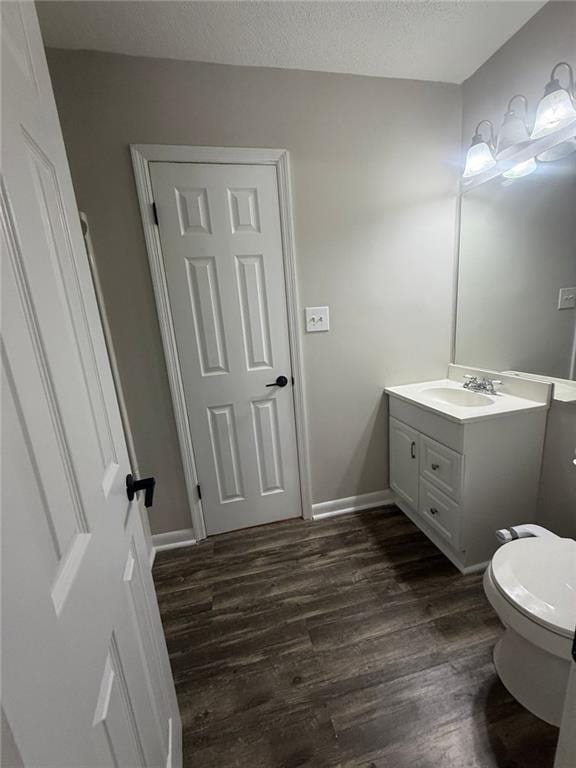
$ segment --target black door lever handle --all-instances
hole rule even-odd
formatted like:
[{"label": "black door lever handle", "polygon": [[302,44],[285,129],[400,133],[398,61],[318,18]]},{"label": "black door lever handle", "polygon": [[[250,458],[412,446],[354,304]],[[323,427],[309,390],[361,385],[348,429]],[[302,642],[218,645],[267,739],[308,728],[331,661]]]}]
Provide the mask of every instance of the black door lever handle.
[{"label": "black door lever handle", "polygon": [[272,387],[276,386],[280,387],[284,387],[288,384],[288,380],[286,376],[282,375],[279,375],[276,380],[272,383],[265,385],[267,387]]},{"label": "black door lever handle", "polygon": [[141,490],[145,490],[145,497],[144,504],[146,508],[152,507],[155,486],[156,482],[154,477],[150,477],[136,480],[131,473],[126,476],[126,491],[129,501],[133,500],[137,492]]}]

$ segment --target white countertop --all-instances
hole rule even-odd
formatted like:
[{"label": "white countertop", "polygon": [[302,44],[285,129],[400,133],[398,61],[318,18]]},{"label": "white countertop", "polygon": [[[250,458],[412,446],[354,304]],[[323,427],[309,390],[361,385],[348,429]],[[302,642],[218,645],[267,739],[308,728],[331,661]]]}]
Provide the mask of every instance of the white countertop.
[{"label": "white countertop", "polygon": [[493,395],[483,394],[486,399],[486,405],[466,406],[443,402],[435,399],[432,390],[450,389],[455,390],[463,390],[462,382],[451,379],[437,380],[390,387],[385,387],[385,392],[390,396],[395,397],[432,412],[437,413],[450,420],[460,423],[467,423],[499,417],[519,412],[547,410],[548,403],[506,393],[500,393]]}]

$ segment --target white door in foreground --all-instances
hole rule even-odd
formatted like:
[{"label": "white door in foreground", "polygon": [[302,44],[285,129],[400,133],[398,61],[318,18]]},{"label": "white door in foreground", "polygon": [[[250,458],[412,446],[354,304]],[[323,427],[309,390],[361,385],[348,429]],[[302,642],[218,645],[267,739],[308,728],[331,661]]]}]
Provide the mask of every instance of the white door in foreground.
[{"label": "white door in foreground", "polygon": [[286,300],[276,170],[272,165],[228,165],[155,162],[151,164],[152,187],[158,214],[160,237],[189,420],[201,488],[206,529],[211,534],[301,516]]},{"label": "white door in foreground", "polygon": [[576,729],[574,726],[576,722],[576,636],[574,642],[573,661],[570,666],[570,673],[567,687],[556,755],[555,757],[554,768],[573,768],[576,764]]},{"label": "white door in foreground", "polygon": [[[554,764],[554,768],[573,768],[576,764],[576,730],[575,726],[576,720],[576,628],[575,630],[572,649],[572,660],[566,692],[557,750]],[[576,451],[575,449],[572,460],[572,465],[576,467]]]},{"label": "white door in foreground", "polygon": [[181,764],[180,721],[150,570],[138,503],[128,503],[124,481],[130,469],[115,393],[40,34],[33,3],[2,3],[2,100],[3,134],[0,212],[2,239],[2,448],[3,466],[2,575],[2,726],[13,761],[44,768],[157,768]]}]

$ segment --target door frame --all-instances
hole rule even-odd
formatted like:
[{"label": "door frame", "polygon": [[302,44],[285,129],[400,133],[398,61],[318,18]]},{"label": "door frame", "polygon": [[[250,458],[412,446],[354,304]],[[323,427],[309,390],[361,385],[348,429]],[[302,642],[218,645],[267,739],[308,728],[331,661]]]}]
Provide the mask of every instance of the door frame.
[{"label": "door frame", "polygon": [[289,152],[283,149],[272,149],[131,144],[130,147],[140,210],[174,409],[194,534],[197,541],[207,537],[201,499],[197,491],[198,478],[192,436],[188,419],[180,364],[176,343],[159,232],[155,222],[150,167],[150,162],[172,162],[204,164],[266,165],[275,167],[278,188],[285,287],[286,291],[290,356],[294,379],[293,394],[302,518],[312,519],[312,510],[309,465],[309,451],[302,344],[301,311],[297,288],[295,246],[291,192]]}]

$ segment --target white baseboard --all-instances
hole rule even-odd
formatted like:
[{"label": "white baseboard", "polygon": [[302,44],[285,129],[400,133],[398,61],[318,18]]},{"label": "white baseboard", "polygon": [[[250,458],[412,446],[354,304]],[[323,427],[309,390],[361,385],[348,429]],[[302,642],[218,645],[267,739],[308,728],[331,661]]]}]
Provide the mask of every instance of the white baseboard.
[{"label": "white baseboard", "polygon": [[317,503],[312,505],[312,517],[314,521],[348,513],[372,509],[381,506],[390,505],[395,502],[395,495],[391,489],[385,490]]},{"label": "white baseboard", "polygon": [[152,545],[151,564],[153,563],[156,553],[162,551],[184,547],[196,544],[197,542],[192,528],[189,528],[152,535]]},{"label": "white baseboard", "polygon": [[171,716],[168,721],[168,752],[166,762],[166,768],[175,768],[174,759],[174,755],[173,744],[174,738],[173,719]]}]

